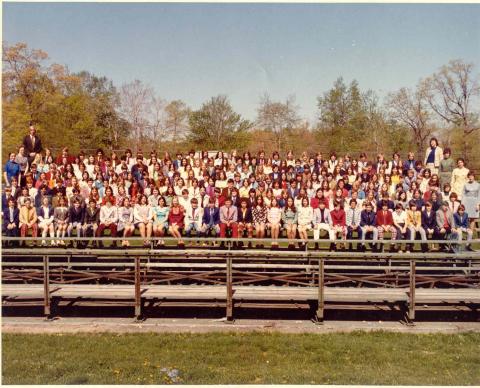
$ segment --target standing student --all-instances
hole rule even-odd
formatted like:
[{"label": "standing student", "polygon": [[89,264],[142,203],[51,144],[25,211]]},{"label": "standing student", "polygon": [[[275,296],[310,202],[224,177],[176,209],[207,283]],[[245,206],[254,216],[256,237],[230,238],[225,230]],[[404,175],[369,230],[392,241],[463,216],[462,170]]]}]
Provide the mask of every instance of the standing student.
[{"label": "standing student", "polygon": [[[454,221],[453,230],[458,236],[458,240],[461,241],[464,233],[466,233],[467,237],[467,241],[471,241],[473,236],[473,230],[469,226],[469,217],[465,210],[465,205],[460,205],[457,212],[453,216]],[[473,251],[470,244],[467,244],[466,247],[467,250]]]},{"label": "standing student", "polygon": [[438,169],[443,156],[443,150],[439,147],[437,138],[430,138],[430,145],[427,149],[425,153],[424,165],[431,170],[432,174],[438,174]]},{"label": "standing student", "polygon": [[463,158],[459,158],[457,161],[457,168],[454,169],[452,173],[451,187],[451,191],[457,194],[459,200],[462,200],[463,189],[468,180],[467,175],[468,177],[469,169],[465,167],[465,163]]},{"label": "standing student", "polygon": [[271,201],[270,207],[267,214],[267,221],[270,227],[271,233],[271,238],[274,240],[271,245],[273,247],[271,248],[278,247],[278,242],[277,242],[279,235],[282,212],[278,205],[278,201],[274,196]]},{"label": "standing student", "polygon": [[443,185],[447,183],[450,184],[452,175],[452,173],[455,167],[455,163],[453,159],[451,157],[451,152],[450,148],[445,148],[443,154],[443,158],[440,162],[439,169],[439,177],[441,185]]},{"label": "standing student", "polygon": [[464,186],[462,196],[462,203],[465,207],[465,211],[468,215],[470,224],[470,228],[474,233],[475,229],[475,224],[480,216],[480,183],[475,181],[474,173],[470,171],[467,176],[468,180]]},{"label": "standing student", "polygon": [[[290,241],[296,238],[296,233],[298,217],[296,209],[294,205],[294,201],[292,197],[288,197],[286,201],[286,205],[282,212],[282,221],[284,226],[286,230],[287,237]],[[289,241],[288,249],[291,249],[295,246]]]},{"label": "standing student", "polygon": [[133,235],[135,229],[134,222],[134,211],[132,206],[128,197],[124,197],[118,209],[118,225],[117,232],[121,232],[125,240],[122,240],[122,247],[129,247],[130,245],[129,241],[125,239],[127,238]]}]

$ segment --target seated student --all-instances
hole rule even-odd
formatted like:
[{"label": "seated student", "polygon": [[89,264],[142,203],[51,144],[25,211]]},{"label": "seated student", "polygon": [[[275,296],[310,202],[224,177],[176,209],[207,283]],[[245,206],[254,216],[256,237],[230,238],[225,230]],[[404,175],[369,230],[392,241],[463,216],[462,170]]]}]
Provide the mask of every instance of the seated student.
[{"label": "seated student", "polygon": [[202,232],[204,237],[208,237],[212,233],[214,237],[220,234],[220,217],[219,208],[215,206],[215,198],[210,198],[207,206],[204,210],[202,221]]},{"label": "seated student", "polygon": [[[425,233],[427,239],[436,239],[438,235],[438,229],[436,219],[436,213],[430,201],[425,202],[425,210],[422,212],[421,219],[422,228],[424,229]],[[427,246],[422,243],[422,250],[425,251],[427,250]]]},{"label": "seated student", "polygon": [[242,198],[240,202],[240,207],[238,210],[238,229],[239,235],[242,239],[244,236],[244,232],[247,232],[247,237],[252,239],[253,235],[253,224],[252,226],[253,221],[252,210],[248,206],[248,198]]},{"label": "seated student", "polygon": [[[107,198],[105,205],[101,206],[100,211],[100,223],[97,230],[97,237],[103,237],[105,228],[110,230],[111,237],[116,238],[117,236],[118,208],[112,204],[112,202]],[[116,241],[114,240],[110,246],[114,249],[117,245]],[[103,242],[99,241],[100,248],[103,248]]]},{"label": "seated student", "polygon": [[[54,229],[54,219],[53,210],[50,206],[48,197],[42,197],[42,203],[37,212],[38,220],[39,222],[38,227],[42,234],[42,238],[47,237],[48,232],[51,238],[55,238]],[[42,239],[42,246],[46,246],[46,241]],[[50,245],[54,246],[56,245],[54,240],[52,240]]]},{"label": "seated student", "polygon": [[[349,207],[346,212],[347,239],[353,239],[353,232],[357,232],[358,239],[362,239],[362,229],[360,225],[361,218],[361,214],[362,210],[357,206],[357,200],[351,199],[349,202]],[[349,249],[352,250],[353,248],[352,243],[349,243]],[[358,248],[360,251],[361,247],[359,244]]]},{"label": "seated student", "polygon": [[[409,231],[409,240],[415,240],[418,232],[423,243],[426,241],[426,236],[425,231],[422,226],[421,212],[418,208],[417,204],[413,199],[409,204],[409,210],[407,210],[407,228]],[[407,244],[406,252],[409,253],[413,248],[413,243]],[[423,244],[422,249],[425,246]]]},{"label": "seated student", "polygon": [[[32,237],[36,238],[38,230],[37,220],[38,220],[36,209],[32,205],[32,201],[30,197],[26,197],[24,200],[24,203],[20,209],[19,214],[19,221],[20,231],[21,237],[26,237],[28,230],[32,229]],[[23,241],[21,245],[24,246],[27,244]],[[36,246],[36,242],[33,240],[33,246]]]},{"label": "seated student", "polygon": [[274,240],[271,245],[273,247],[271,248],[278,247],[278,242],[275,240],[278,240],[282,215],[282,212],[278,205],[278,201],[274,196],[271,201],[270,207],[267,213],[267,221],[270,227],[271,233],[271,238]]},{"label": "seated student", "polygon": [[[298,228],[300,239],[308,240],[308,230],[312,229],[313,215],[313,210],[311,206],[309,206],[309,200],[305,195],[301,200],[301,205],[298,209]],[[301,248],[305,248],[306,242],[299,244]]]},{"label": "seated student", "polygon": [[[68,236],[71,237],[72,235],[72,231],[75,227],[77,237],[82,237],[82,230],[84,222],[85,215],[85,211],[82,207],[80,201],[77,199],[75,199],[72,206],[68,210],[68,220],[69,222],[67,230]],[[73,246],[73,241],[70,241],[69,246]],[[82,244],[77,244],[78,246]]]},{"label": "seated student", "polygon": [[[395,207],[395,211],[392,214],[393,224],[396,229],[396,240],[404,240],[408,238],[407,215],[402,204],[398,202]],[[399,245],[398,252],[402,252],[401,244]]]},{"label": "seated student", "polygon": [[[453,231],[458,234],[458,240],[461,241],[463,233],[467,233],[467,241],[471,241],[473,236],[473,230],[469,226],[469,216],[465,211],[465,207],[463,204],[458,207],[458,212],[453,215],[454,223]],[[467,250],[472,251],[471,244],[467,244],[466,247]]]},{"label": "seated student", "polygon": [[[313,236],[315,241],[319,240],[320,233],[321,229],[327,231],[330,240],[332,241],[330,245],[330,250],[333,250],[333,240],[335,239],[335,235],[333,229],[332,221],[329,209],[325,207],[325,202],[320,202],[319,207],[313,210]],[[315,242],[315,249],[318,249],[318,242]]]},{"label": "seated student", "polygon": [[147,240],[151,237],[152,231],[152,218],[153,220],[152,208],[148,204],[148,200],[146,196],[142,194],[139,201],[134,207],[134,213],[133,211],[134,219],[134,223],[135,227],[139,229],[141,237],[144,238],[143,246],[149,246],[149,241]]},{"label": "seated student", "polygon": [[[376,216],[378,236],[379,240],[383,240],[384,234],[386,232],[391,232],[391,240],[395,241],[397,232],[395,227],[393,223],[393,218],[392,213],[389,209],[389,205],[388,201],[382,200],[379,207],[382,210],[378,210]],[[392,244],[390,251],[394,251],[394,247]]]},{"label": "seated student", "polygon": [[[287,239],[292,240],[296,238],[296,232],[298,219],[298,215],[296,209],[294,205],[294,201],[292,197],[288,197],[286,201],[286,205],[282,211],[282,221],[285,228],[286,229]],[[295,245],[289,242],[288,249],[293,249]]]},{"label": "seated student", "polygon": [[[88,207],[86,208],[83,227],[82,225],[83,235],[86,237],[91,237],[95,236],[100,222],[100,208],[98,207],[94,198],[91,198],[88,203]],[[97,245],[96,241],[93,242],[93,247],[96,247]]]},{"label": "seated student", "polygon": [[[124,197],[120,203],[119,202],[120,207],[118,209],[118,221],[117,232],[122,233],[125,239],[133,235],[135,229],[134,222],[134,211],[132,206],[128,197]],[[122,240],[122,247],[129,247],[131,243],[127,240]]]},{"label": "seated student", "polygon": [[[376,215],[373,209],[373,204],[369,201],[365,201],[365,209],[361,213],[360,228],[361,226],[363,239],[366,239],[368,234],[371,233],[373,240],[377,240],[378,236],[378,231],[376,227]],[[362,243],[362,250],[365,251],[365,245],[366,244]]]},{"label": "seated student", "polygon": [[[3,230],[2,232],[4,236],[9,237],[18,237],[19,223],[19,210],[16,206],[15,200],[11,196],[8,200],[8,207],[4,210],[3,215],[3,223],[2,221]],[[11,241],[7,241],[6,244],[7,248],[9,246],[13,247],[17,245],[16,242]]]},{"label": "seated student", "polygon": [[[335,200],[334,205],[334,209],[330,212],[330,216],[332,221],[332,231],[335,238],[339,232],[342,239],[345,240],[347,231],[346,224],[346,214],[344,210],[341,206],[341,202]],[[342,243],[342,249],[345,249],[345,245]]]},{"label": "seated student", "polygon": [[458,211],[458,207],[460,206],[460,200],[459,202],[457,193],[453,192],[451,192],[448,198],[448,200],[446,200],[451,213],[454,214]]},{"label": "seated student", "polygon": [[69,210],[67,206],[67,201],[65,197],[61,196],[58,200],[57,205],[54,209],[53,216],[54,214],[54,222],[56,231],[57,241],[58,246],[65,246],[64,238],[65,238],[70,220],[69,219]]},{"label": "seated student", "polygon": [[232,238],[238,238],[238,211],[236,207],[232,206],[232,202],[230,198],[227,198],[224,205],[220,209],[220,237],[225,238],[228,230],[231,230]]},{"label": "seated student", "polygon": [[181,230],[184,226],[185,209],[179,204],[179,200],[175,197],[174,197],[169,211],[168,218],[169,231],[172,236],[179,239],[178,244],[179,247],[184,247],[184,243],[181,239],[182,235],[181,234]]},{"label": "seated student", "polygon": [[[436,212],[436,219],[438,231],[438,237],[442,240],[446,240],[453,230],[454,225],[454,221],[452,213],[449,207],[449,202],[444,201],[441,208]],[[440,251],[448,251],[447,245],[441,242],[440,247]]]},{"label": "seated student", "polygon": [[[152,208],[153,216],[153,235],[156,237],[164,237],[165,233],[168,228],[168,217],[170,209],[167,205],[166,201],[164,197],[160,196],[157,205]],[[164,246],[164,240],[159,240],[156,245],[159,246]]]},{"label": "seated student", "polygon": [[195,232],[198,237],[201,233],[202,225],[203,209],[198,206],[198,202],[197,198],[192,198],[189,206],[185,210],[185,228],[186,236],[190,238],[192,231],[196,231]]},{"label": "seated student", "polygon": [[391,200],[388,193],[383,193],[382,197],[377,202],[377,212],[382,209],[383,203],[383,202],[387,202],[387,210],[392,211],[396,210],[395,209],[395,205],[394,201]]},{"label": "seated student", "polygon": [[253,226],[255,229],[256,234],[256,238],[261,239],[265,237],[265,231],[267,219],[268,208],[265,206],[263,196],[257,196],[255,201],[255,205],[252,209]]}]

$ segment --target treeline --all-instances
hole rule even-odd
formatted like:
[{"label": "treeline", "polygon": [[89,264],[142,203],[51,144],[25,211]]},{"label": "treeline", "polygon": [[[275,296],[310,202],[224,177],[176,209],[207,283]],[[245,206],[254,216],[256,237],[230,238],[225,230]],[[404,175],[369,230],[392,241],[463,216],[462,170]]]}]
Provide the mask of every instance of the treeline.
[{"label": "treeline", "polygon": [[87,72],[71,73],[65,65],[51,64],[45,51],[29,48],[24,42],[11,45],[3,43],[3,79],[2,84],[3,106],[3,154],[18,147],[30,121],[35,124],[46,145],[52,148],[67,146],[74,152],[84,149],[122,149],[126,147],[148,151],[154,148],[160,151],[183,151],[193,148],[200,149],[277,150],[284,152],[291,148],[295,153],[320,151],[358,154],[362,151],[374,152],[413,151],[423,153],[432,134],[440,137],[442,145],[451,147],[455,154],[476,160],[475,150],[480,149],[480,94],[479,77],[473,65],[459,60],[453,60],[412,88],[403,88],[388,95],[382,102],[373,90],[362,90],[355,80],[347,84],[342,78],[337,79],[331,89],[320,94],[317,100],[319,121],[311,124],[299,116],[299,107],[291,96],[284,101],[273,101],[267,94],[260,98],[255,122],[247,120],[234,110],[226,96],[221,95],[210,98],[196,111],[180,100],[167,101],[157,95],[151,87],[138,80],[116,87],[108,78]]}]

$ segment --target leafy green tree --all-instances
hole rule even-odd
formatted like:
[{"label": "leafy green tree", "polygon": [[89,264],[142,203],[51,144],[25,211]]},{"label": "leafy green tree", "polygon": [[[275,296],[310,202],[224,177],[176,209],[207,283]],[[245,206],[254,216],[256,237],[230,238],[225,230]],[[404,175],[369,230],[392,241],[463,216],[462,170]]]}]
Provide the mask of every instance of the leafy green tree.
[{"label": "leafy green tree", "polygon": [[213,97],[207,102],[202,105],[201,109],[191,112],[189,119],[189,123],[191,131],[189,139],[195,145],[211,149],[226,149],[237,148],[242,149],[248,141],[248,130],[252,127],[252,123],[244,119],[237,113],[233,109],[229,102],[227,97],[223,95]]}]

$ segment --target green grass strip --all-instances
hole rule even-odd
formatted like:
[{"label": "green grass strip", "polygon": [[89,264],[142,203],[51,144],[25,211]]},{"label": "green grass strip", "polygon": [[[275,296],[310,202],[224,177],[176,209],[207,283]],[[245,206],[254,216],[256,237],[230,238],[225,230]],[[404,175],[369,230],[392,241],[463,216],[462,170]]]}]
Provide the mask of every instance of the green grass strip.
[{"label": "green grass strip", "polygon": [[3,334],[2,374],[4,384],[165,384],[169,383],[198,384],[369,384],[480,385],[480,333],[452,334],[403,334],[380,332],[355,332],[346,334],[279,334],[248,333],[224,334],[81,334],[29,335]]}]

